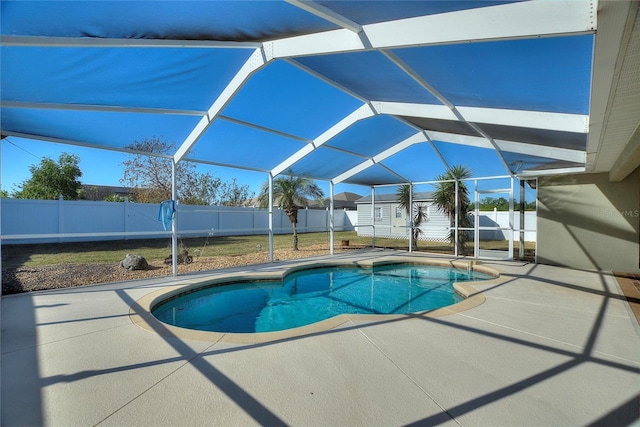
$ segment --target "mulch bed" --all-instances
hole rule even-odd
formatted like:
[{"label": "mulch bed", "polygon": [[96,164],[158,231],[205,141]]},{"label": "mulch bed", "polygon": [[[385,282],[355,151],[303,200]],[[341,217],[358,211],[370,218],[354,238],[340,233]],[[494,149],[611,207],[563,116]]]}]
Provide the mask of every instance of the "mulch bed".
[{"label": "mulch bed", "polygon": [[[53,289],[74,287],[92,284],[116,282],[154,277],[170,276],[173,268],[160,260],[149,262],[149,268],[145,270],[135,270],[131,271],[120,267],[118,263],[102,263],[68,264],[34,266],[26,265],[15,267],[2,268],[2,295]],[[178,272],[182,273],[214,270],[237,266],[265,263],[269,261],[269,254],[265,251],[235,256],[195,257],[191,264],[179,264]],[[288,250],[278,250],[274,252],[274,260],[296,259],[328,254],[327,245],[317,245],[296,251]],[[337,247],[336,252],[341,250]]]}]

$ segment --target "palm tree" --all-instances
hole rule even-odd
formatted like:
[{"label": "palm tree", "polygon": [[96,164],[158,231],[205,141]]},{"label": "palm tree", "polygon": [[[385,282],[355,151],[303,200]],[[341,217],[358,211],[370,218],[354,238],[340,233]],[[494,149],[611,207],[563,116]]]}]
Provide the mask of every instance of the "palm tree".
[{"label": "palm tree", "polygon": [[[458,225],[463,228],[467,228],[472,226],[470,219],[468,215],[470,202],[469,195],[469,191],[465,184],[461,180],[472,177],[472,170],[461,165],[457,165],[450,168],[447,172],[435,178],[439,181],[448,181],[453,180],[458,181],[458,202],[459,214]],[[456,245],[455,232],[455,208],[456,204],[455,195],[455,182],[439,182],[434,193],[434,204],[443,212],[449,216],[451,228],[449,235],[449,239],[452,245]],[[465,254],[465,243],[469,241],[469,235],[467,231],[458,232],[458,239],[457,244],[459,254]]]},{"label": "palm tree", "polygon": [[[292,224],[293,234],[293,250],[298,251],[297,218],[299,206],[303,207],[307,207],[309,203],[309,198],[316,200],[321,206],[323,203],[324,192],[311,179],[304,177],[299,177],[292,175],[292,171],[288,170],[287,175],[273,179],[273,197],[277,202],[279,208],[283,209]],[[259,201],[260,207],[264,208],[268,207],[269,201],[269,184],[265,181],[260,192]]]},{"label": "palm tree", "polygon": [[412,209],[410,201],[411,199],[412,185],[406,184],[399,187],[397,194],[400,207],[404,208],[408,218],[410,218],[412,222],[411,227],[412,225],[411,231],[413,234],[413,249],[417,249],[418,243],[418,239],[422,231],[420,227],[422,223],[426,218],[426,213],[423,206],[420,204],[414,205],[415,211],[415,215],[412,219]]}]

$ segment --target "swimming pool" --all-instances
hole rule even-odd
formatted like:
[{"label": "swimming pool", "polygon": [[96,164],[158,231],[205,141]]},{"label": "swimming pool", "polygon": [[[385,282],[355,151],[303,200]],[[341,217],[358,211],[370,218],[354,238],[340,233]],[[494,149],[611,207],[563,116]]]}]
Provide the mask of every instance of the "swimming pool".
[{"label": "swimming pool", "polygon": [[153,315],[164,323],[185,328],[206,331],[240,333],[271,332],[304,326],[343,314],[402,314],[431,310],[457,303],[463,299],[453,289],[454,282],[494,278],[486,274],[436,266],[395,264],[370,268],[334,267],[317,268],[295,272],[278,281],[247,281],[207,287],[171,298],[156,305],[152,310]]}]

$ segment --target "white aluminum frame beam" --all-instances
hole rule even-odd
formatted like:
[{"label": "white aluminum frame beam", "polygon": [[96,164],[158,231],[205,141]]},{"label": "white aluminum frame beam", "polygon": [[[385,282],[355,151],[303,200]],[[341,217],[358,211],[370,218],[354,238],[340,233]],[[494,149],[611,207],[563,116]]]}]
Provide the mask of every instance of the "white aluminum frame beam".
[{"label": "white aluminum frame beam", "polygon": [[[530,156],[543,157],[551,159],[584,163],[586,159],[586,155],[584,151],[567,149],[555,147],[539,145],[514,141],[499,140],[495,140],[496,145],[502,150],[513,153],[521,154]],[[489,149],[494,149],[494,147],[487,139],[483,137],[432,131],[424,131],[430,139],[443,142]]]},{"label": "white aluminum frame beam", "polygon": [[204,115],[185,140],[179,147],[174,156],[174,160],[176,163],[180,161],[203,135],[220,113],[255,72],[273,59],[268,57],[263,49],[256,49],[232,79],[208,110],[206,115]]},{"label": "white aluminum frame beam", "polygon": [[303,147],[291,156],[271,170],[271,175],[276,176],[288,169],[300,160],[328,141],[332,138],[346,129],[358,121],[374,116],[376,113],[369,104],[364,104],[358,108],[335,124],[324,132],[318,137],[314,139],[311,143]]},{"label": "white aluminum frame beam", "polygon": [[295,135],[281,131],[242,120],[233,118],[225,115],[219,114],[218,119],[253,129],[264,132],[290,139],[294,140],[308,144],[313,142],[311,140]]},{"label": "white aluminum frame beam", "polygon": [[[443,104],[442,106],[430,106],[429,110],[433,111],[438,107],[438,113],[444,116],[446,108],[446,115],[453,120],[464,122],[466,121],[457,110],[455,106],[438,91],[393,53],[389,51],[380,51],[386,57],[406,74],[431,94]],[[447,170],[451,169],[445,159],[435,145],[432,140],[425,131],[425,134],[429,140],[430,144],[445,166]],[[507,170],[509,169],[504,160],[497,147],[492,143],[493,147],[496,151],[500,159]],[[472,122],[467,125],[473,126]],[[486,138],[491,142],[491,138]],[[476,130],[481,134],[480,130]]]},{"label": "white aluminum frame beam", "polygon": [[383,50],[381,53],[400,69],[417,83],[440,101],[450,110],[459,121],[465,123],[472,128],[479,134],[483,136],[493,147],[498,157],[502,163],[506,171],[510,172],[509,166],[505,160],[499,148],[492,137],[485,132],[476,124],[471,122],[462,115],[455,105],[451,102],[427,81],[402,60],[394,53],[390,51]]},{"label": "white aluminum frame beam", "polygon": [[516,175],[517,178],[526,179],[538,178],[542,176],[563,175],[580,173],[584,173],[587,169],[584,167],[570,167],[566,168],[549,169],[537,170],[533,170],[525,171],[521,172]]},{"label": "white aluminum frame beam", "polygon": [[586,152],[582,151],[548,146],[501,140],[495,140],[496,143],[502,151],[552,159],[580,163],[584,164],[586,161]]},{"label": "white aluminum frame beam", "polygon": [[287,3],[306,11],[314,15],[357,34],[362,31],[362,26],[353,21],[314,1],[302,0],[285,0]]},{"label": "white aluminum frame beam", "polygon": [[39,141],[49,142],[67,145],[85,147],[94,149],[124,153],[129,154],[138,154],[153,157],[157,157],[171,159],[171,155],[148,152],[117,147],[112,147],[103,145],[95,144],[61,138],[52,137],[40,135],[23,133],[2,129],[2,134],[8,137],[12,137],[28,139]]},{"label": "white aluminum frame beam", "polygon": [[273,42],[273,53],[275,58],[347,52],[368,49],[387,49],[400,47],[528,38],[547,36],[569,35],[593,33],[596,29],[596,7],[593,0],[575,0],[566,2],[542,1],[527,1],[417,17],[364,25],[360,35],[349,29],[343,29],[307,35],[284,38]]},{"label": "white aluminum frame beam", "polygon": [[268,173],[269,171],[268,169],[251,167],[247,166],[221,162],[203,160],[201,159],[192,159],[188,157],[185,157],[181,160],[199,164],[236,169],[255,172],[264,173]]},{"label": "white aluminum frame beam", "polygon": [[[469,122],[548,130],[579,133],[587,133],[589,125],[589,115],[534,111],[490,108],[456,106],[457,111]],[[458,117],[445,105],[424,104],[378,101],[372,101],[372,105],[382,114],[396,115],[412,117],[459,121]]]},{"label": "white aluminum frame beam", "polygon": [[17,108],[32,109],[49,110],[72,111],[110,112],[119,113],[129,113],[152,114],[173,115],[200,116],[206,115],[207,111],[159,108],[137,107],[129,107],[105,105],[73,104],[45,103],[9,101],[0,101],[0,107],[5,108]]},{"label": "white aluminum frame beam", "polygon": [[427,142],[429,141],[423,132],[418,132],[395,145],[387,149],[373,157],[367,160],[337,176],[331,180],[334,184],[338,184],[344,181],[370,167],[382,161],[415,144]]},{"label": "white aluminum frame beam", "polygon": [[215,41],[205,40],[178,40],[156,39],[133,39],[111,38],[75,37],[57,37],[35,36],[6,36],[0,36],[0,46],[37,47],[81,47],[85,48],[89,47],[104,48],[196,48],[200,49],[207,48],[219,49],[221,48],[244,49],[256,49],[262,47],[260,42],[254,42]]}]

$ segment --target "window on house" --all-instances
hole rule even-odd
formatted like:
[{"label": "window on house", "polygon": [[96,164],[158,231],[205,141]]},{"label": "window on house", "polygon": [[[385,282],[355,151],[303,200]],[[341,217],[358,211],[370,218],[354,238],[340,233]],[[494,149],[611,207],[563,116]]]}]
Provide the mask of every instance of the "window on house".
[{"label": "window on house", "polygon": [[402,211],[403,211],[402,207],[396,207],[395,214],[395,218],[402,218]]},{"label": "window on house", "polygon": [[381,207],[377,207],[375,208],[374,209],[374,220],[377,221],[381,221],[383,217],[382,214],[382,209]]}]

